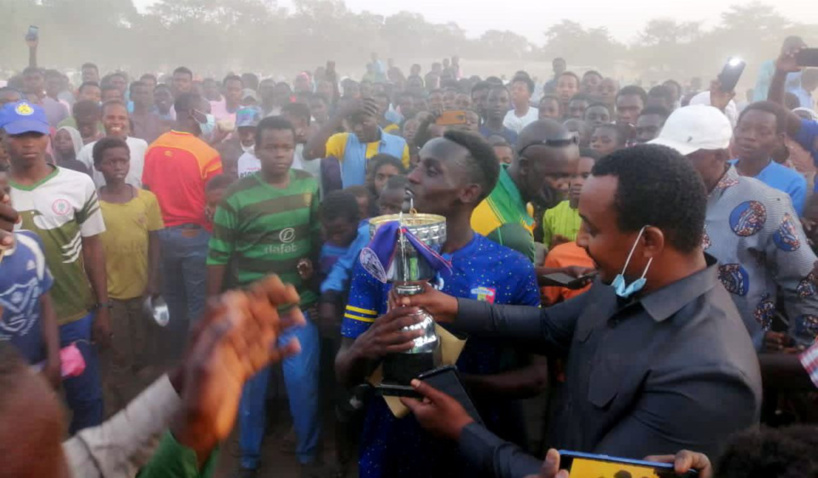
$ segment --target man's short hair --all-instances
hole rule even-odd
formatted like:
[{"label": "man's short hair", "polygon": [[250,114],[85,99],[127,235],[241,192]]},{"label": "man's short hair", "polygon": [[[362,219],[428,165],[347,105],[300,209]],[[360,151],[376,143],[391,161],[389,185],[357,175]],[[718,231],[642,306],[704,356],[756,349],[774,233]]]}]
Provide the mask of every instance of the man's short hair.
[{"label": "man's short hair", "polygon": [[241,78],[242,82],[245,88],[249,88],[254,90],[258,90],[259,84],[259,78],[256,74],[252,73],[242,73]]},{"label": "man's short hair", "polygon": [[558,76],[561,77],[565,76],[569,76],[573,77],[576,81],[578,86],[581,84],[581,80],[578,75],[573,72],[569,71],[565,71]]},{"label": "man's short hair", "polygon": [[309,125],[311,118],[311,113],[308,105],[300,102],[293,103],[288,103],[284,105],[281,109],[281,114],[290,116],[296,118],[306,120],[306,124]]},{"label": "man's short hair", "polygon": [[593,130],[592,134],[600,129],[607,129],[613,131],[616,135],[617,146],[624,147],[627,143],[628,135],[623,126],[616,123],[605,123],[596,126]]},{"label": "man's short hair", "polygon": [[666,119],[670,116],[670,112],[665,108],[657,105],[652,105],[654,106],[649,106],[644,108],[641,112],[639,116],[656,115],[660,116],[664,120],[668,120]]},{"label": "man's short hair", "polygon": [[174,108],[178,116],[179,113],[187,113],[199,109],[202,101],[201,96],[196,93],[182,93],[174,100]]},{"label": "man's short hair", "polygon": [[484,81],[479,81],[473,85],[471,89],[471,94],[473,95],[476,91],[489,90],[492,86],[490,82]]},{"label": "man's short hair", "polygon": [[606,109],[611,116],[613,113],[610,106],[604,103],[600,102],[596,102],[589,104],[588,107],[587,106],[586,111],[592,108],[597,107],[602,107]]},{"label": "man's short hair", "polygon": [[525,74],[518,74],[513,77],[511,82],[512,84],[516,82],[524,82],[530,94],[533,94],[535,86],[533,81],[529,75]]},{"label": "man's short hair", "polygon": [[101,88],[102,92],[115,90],[119,92],[119,88],[108,82],[103,81]]},{"label": "man's short hair", "polygon": [[109,100],[103,103],[101,107],[101,111],[104,116],[106,110],[111,107],[114,106],[119,106],[125,109],[127,113],[127,106],[125,102],[121,100],[115,99],[112,100]]},{"label": "man's short hair", "polygon": [[647,94],[644,89],[636,85],[629,85],[619,90],[616,96],[616,100],[622,96],[638,96],[641,98],[643,105],[647,103]]},{"label": "man's short hair", "polygon": [[619,180],[614,199],[618,225],[622,231],[635,232],[647,225],[661,229],[670,245],[681,252],[690,253],[701,247],[704,227],[707,197],[701,177],[686,158],[676,151],[663,146],[653,145],[639,145],[634,147],[613,152],[596,162],[591,174],[597,177],[614,176]]},{"label": "man's short hair", "polygon": [[183,66],[179,66],[181,67],[177,67],[173,72],[173,75],[180,74],[185,74],[191,77],[192,80],[193,75],[192,71],[188,68]]},{"label": "man's short hair", "polygon": [[87,62],[83,64],[82,63],[81,70],[90,69],[92,69],[98,72],[99,72],[99,69],[97,65],[91,62]]},{"label": "man's short hair", "polygon": [[150,79],[153,80],[154,83],[158,83],[158,79],[157,79],[156,75],[150,73],[146,73],[142,75],[141,74],[140,80]]},{"label": "man's short hair", "polygon": [[500,171],[499,163],[492,147],[480,136],[468,132],[451,130],[444,133],[444,138],[458,144],[468,150],[470,156],[472,160],[468,166],[468,171],[470,176],[470,180],[481,186],[481,192],[480,201],[488,196],[496,185]]},{"label": "man's short hair", "polygon": [[235,180],[229,176],[224,174],[220,174],[210,179],[206,184],[205,188],[205,192],[210,192],[221,189],[225,189],[229,187]]},{"label": "man's short hair", "polygon": [[585,78],[592,75],[597,76],[601,79],[603,79],[604,78],[601,73],[595,70],[589,70],[584,73],[582,78],[584,79]]},{"label": "man's short hair", "polygon": [[391,155],[383,153],[379,153],[369,159],[367,163],[367,170],[372,173],[376,171],[384,165],[391,165],[397,169],[401,175],[406,174],[406,170],[401,159]]},{"label": "man's short hair", "polygon": [[584,101],[588,103],[590,105],[592,102],[590,97],[582,93],[576,93],[569,101],[569,105],[571,102],[578,101]]},{"label": "man's short hair", "polygon": [[355,195],[346,190],[337,190],[329,193],[325,196],[319,208],[319,214],[322,221],[328,221],[340,218],[345,219],[352,223],[357,223],[360,219],[360,209]]},{"label": "man's short hair", "polygon": [[76,117],[81,116],[85,116],[93,114],[97,114],[101,115],[101,110],[100,105],[96,102],[92,100],[82,100],[75,102],[72,108],[72,116]]},{"label": "man's short hair", "polygon": [[789,112],[781,105],[768,101],[760,101],[758,102],[752,103],[745,108],[740,115],[738,121],[740,123],[743,117],[750,111],[761,111],[774,115],[776,119],[776,133],[785,133],[787,130]]},{"label": "man's short hair", "polygon": [[715,464],[718,476],[724,478],[771,477],[805,477],[818,475],[818,456],[815,452],[818,447],[818,428],[814,425],[801,424],[782,428],[755,427],[735,434],[730,437],[721,456]]},{"label": "man's short hair", "polygon": [[78,93],[81,93],[85,88],[90,87],[96,87],[101,89],[99,83],[91,81],[87,81],[89,82],[83,82],[78,89]]},{"label": "man's short hair", "polygon": [[101,164],[103,157],[105,151],[116,148],[125,148],[130,154],[130,150],[125,140],[115,137],[104,137],[96,142],[92,150],[92,155],[95,167]]},{"label": "man's short hair", "polygon": [[648,97],[660,98],[666,101],[670,104],[672,104],[674,100],[674,95],[672,91],[667,86],[663,85],[656,85],[650,89],[648,93]]},{"label": "man's short hair", "polygon": [[224,77],[222,84],[222,86],[226,86],[229,81],[239,81],[242,85],[243,87],[243,81],[241,77],[235,74],[229,74]]},{"label": "man's short hair", "polygon": [[24,69],[22,74],[25,76],[32,74],[35,74],[44,75],[44,70],[41,68],[34,66],[29,66]]},{"label": "man's short hair", "polygon": [[143,87],[145,87],[149,86],[145,83],[139,80],[132,82],[129,86],[129,91],[132,95],[135,88]]},{"label": "man's short hair", "polygon": [[271,116],[263,119],[258,124],[255,135],[255,142],[256,146],[261,145],[262,133],[267,130],[287,130],[293,133],[293,138],[295,138],[295,129],[292,123],[282,116]]}]

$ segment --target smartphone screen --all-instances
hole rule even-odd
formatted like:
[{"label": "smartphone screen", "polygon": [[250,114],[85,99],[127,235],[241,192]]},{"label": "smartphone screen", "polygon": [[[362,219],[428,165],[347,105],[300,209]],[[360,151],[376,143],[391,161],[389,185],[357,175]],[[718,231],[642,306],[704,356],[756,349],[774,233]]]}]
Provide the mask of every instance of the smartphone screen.
[{"label": "smartphone screen", "polygon": [[741,77],[746,65],[744,61],[738,58],[730,58],[723,68],[718,77],[723,92],[730,92],[734,91],[737,84]]},{"label": "smartphone screen", "polygon": [[442,112],[438,119],[436,120],[436,124],[445,126],[454,125],[463,125],[467,123],[467,119],[466,112],[461,110],[447,110]]},{"label": "smartphone screen", "polygon": [[38,30],[39,30],[37,26],[31,25],[28,30],[26,35],[26,39],[30,40],[34,40],[38,39]]}]

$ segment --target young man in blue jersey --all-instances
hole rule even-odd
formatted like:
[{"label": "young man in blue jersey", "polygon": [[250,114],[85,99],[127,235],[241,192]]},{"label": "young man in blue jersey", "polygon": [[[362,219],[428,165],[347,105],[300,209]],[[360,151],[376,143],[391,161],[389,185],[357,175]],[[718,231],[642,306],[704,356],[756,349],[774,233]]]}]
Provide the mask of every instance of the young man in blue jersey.
[{"label": "young man in blue jersey", "polygon": [[[452,272],[443,271],[436,280],[437,287],[455,296],[478,299],[500,304],[540,304],[533,266],[523,255],[497,244],[474,232],[469,225],[472,211],[493,189],[499,174],[499,165],[490,145],[477,135],[449,130],[443,137],[430,140],[420,152],[420,164],[408,177],[416,208],[419,212],[445,216],[447,226],[447,238],[440,253],[451,262]],[[400,310],[386,311],[389,287],[368,274],[358,263],[354,270],[349,299],[341,329],[343,344],[336,358],[336,374],[343,385],[352,386],[362,383],[386,354],[410,349],[415,333],[400,330],[414,320],[406,317],[398,321]],[[360,473],[362,477],[391,477],[449,476],[448,471],[465,469],[454,448],[422,431],[414,417],[395,419],[382,398],[372,396],[366,405],[366,418],[360,445]],[[516,441],[521,440],[515,433],[522,429],[512,399],[535,395],[543,387],[545,372],[541,362],[532,362],[496,341],[469,339],[457,362],[458,370],[486,424],[498,433]]]}]

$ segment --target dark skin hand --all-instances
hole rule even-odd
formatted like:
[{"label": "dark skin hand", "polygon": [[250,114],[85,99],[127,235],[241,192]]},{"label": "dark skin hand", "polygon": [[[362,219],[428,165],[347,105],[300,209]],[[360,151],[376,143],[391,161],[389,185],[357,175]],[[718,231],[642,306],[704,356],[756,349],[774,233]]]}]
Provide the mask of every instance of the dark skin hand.
[{"label": "dark skin hand", "polygon": [[437,290],[428,284],[423,284],[423,289],[422,293],[411,296],[399,296],[393,292],[390,292],[389,299],[389,306],[392,308],[397,306],[423,308],[433,316],[436,322],[443,323],[450,323],[454,322],[458,309],[457,299]]},{"label": "dark skin hand", "polygon": [[419,380],[415,379],[411,381],[411,386],[425,398],[421,400],[404,397],[399,398],[401,402],[412,411],[418,421],[423,428],[435,435],[458,441],[463,429],[474,421],[460,404],[452,397]]},{"label": "dark skin hand", "polygon": [[[297,306],[298,294],[292,286],[283,284],[278,277],[272,276],[257,283],[248,292],[230,291],[210,302],[205,316],[182,366],[173,373],[173,382],[181,391],[183,405],[171,425],[172,434],[180,443],[196,452],[200,464],[204,462],[217,444],[228,437],[234,426],[244,383],[265,366],[300,352],[300,343],[294,339],[282,347],[277,347],[277,340],[287,328],[304,325],[304,318]],[[286,315],[279,315],[277,308],[283,305],[293,305]]]},{"label": "dark skin hand", "polygon": [[770,331],[767,331],[764,337],[763,350],[767,352],[785,352],[794,353],[798,351],[791,348],[794,342],[792,338],[786,333]]},{"label": "dark skin hand", "polygon": [[12,246],[13,242],[12,232],[15,224],[19,221],[19,216],[16,210],[11,205],[10,196],[4,192],[0,190],[0,248],[8,248]]},{"label": "dark skin hand", "polygon": [[[691,470],[697,470],[699,478],[713,478],[713,470],[710,462],[707,456],[703,454],[686,450],[682,450],[675,455],[657,455],[645,457],[643,461],[648,461],[662,463],[674,464],[674,472],[679,475],[683,475]],[[554,449],[549,449],[541,468],[540,472],[536,475],[530,475],[525,478],[569,478],[570,474],[567,470],[560,469],[560,455],[558,451]]]}]

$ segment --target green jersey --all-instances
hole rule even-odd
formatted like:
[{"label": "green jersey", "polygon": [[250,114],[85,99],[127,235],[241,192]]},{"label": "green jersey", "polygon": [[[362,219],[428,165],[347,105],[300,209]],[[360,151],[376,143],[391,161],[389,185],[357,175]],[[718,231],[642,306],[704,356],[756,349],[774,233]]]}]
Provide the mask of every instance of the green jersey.
[{"label": "green jersey", "polygon": [[209,244],[208,265],[228,265],[232,283],[242,286],[247,285],[269,274],[277,274],[284,283],[294,285],[300,294],[302,308],[317,302],[317,294],[308,288],[298,273],[297,266],[301,259],[313,259],[320,247],[320,224],[317,217],[318,205],[318,187],[316,181],[306,172],[291,169],[289,185],[285,188],[277,188],[265,182],[258,172],[241,179],[227,190],[221,203],[215,212],[213,233]]}]

